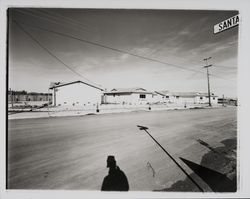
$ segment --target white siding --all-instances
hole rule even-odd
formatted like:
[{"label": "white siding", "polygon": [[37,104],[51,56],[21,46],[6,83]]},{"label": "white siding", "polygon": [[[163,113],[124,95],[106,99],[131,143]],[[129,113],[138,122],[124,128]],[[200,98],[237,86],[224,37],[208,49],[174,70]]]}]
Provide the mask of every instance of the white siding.
[{"label": "white siding", "polygon": [[[130,93],[125,94],[116,94],[110,95],[110,94],[105,96],[106,98],[106,103],[123,104],[129,104],[133,105],[142,104],[152,103],[153,101],[153,96],[152,94],[136,93]],[[140,95],[145,95],[145,98],[140,98]]]},{"label": "white siding", "polygon": [[[96,105],[98,102],[100,105],[102,91],[82,83],[74,83],[76,84],[67,85],[60,87],[56,88],[56,105],[74,105],[72,104],[79,105]],[[53,97],[53,105],[54,103],[54,95]]]},{"label": "white siding", "polygon": [[[168,98],[164,97],[163,96],[158,94],[157,96],[154,96],[153,102],[156,103],[166,103],[183,104],[204,104],[209,102],[208,97],[204,96],[187,96],[189,97],[184,96],[180,96],[178,97],[170,94],[169,96],[168,94]],[[217,104],[218,102],[218,97],[214,96],[211,96],[211,103],[213,104]]]}]

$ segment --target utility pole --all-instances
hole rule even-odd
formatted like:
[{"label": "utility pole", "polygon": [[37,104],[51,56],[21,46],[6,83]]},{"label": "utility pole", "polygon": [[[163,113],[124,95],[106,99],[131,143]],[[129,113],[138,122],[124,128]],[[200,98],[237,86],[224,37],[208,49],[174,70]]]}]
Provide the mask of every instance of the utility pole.
[{"label": "utility pole", "polygon": [[225,106],[224,103],[224,93],[223,96],[223,108]]},{"label": "utility pole", "polygon": [[208,65],[208,60],[212,58],[213,57],[210,57],[203,59],[205,61],[206,65],[203,67],[207,69],[207,75],[208,87],[208,91],[209,105],[211,108],[211,104],[210,89],[209,74],[209,67],[213,66],[211,65],[212,64]]},{"label": "utility pole", "polygon": [[54,97],[53,95],[54,99],[54,106],[56,106],[56,88],[54,87],[53,89],[54,93]]}]

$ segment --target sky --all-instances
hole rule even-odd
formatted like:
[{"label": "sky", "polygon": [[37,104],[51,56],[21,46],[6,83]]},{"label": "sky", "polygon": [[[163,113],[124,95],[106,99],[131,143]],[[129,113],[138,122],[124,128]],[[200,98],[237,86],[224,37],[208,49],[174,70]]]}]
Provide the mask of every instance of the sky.
[{"label": "sky", "polygon": [[[151,91],[169,90],[174,92],[181,91],[187,91],[207,92],[207,79],[204,58],[211,57],[208,64],[213,64],[209,69],[211,92],[219,96],[237,97],[237,71],[238,37],[238,26],[217,34],[213,34],[213,26],[218,23],[237,14],[237,11],[175,10],[90,9],[58,9],[12,8],[9,13],[9,87],[13,90],[25,90],[29,92],[48,92],[49,82],[68,82],[80,80],[100,86],[109,90],[113,88],[122,88],[141,87]],[[81,40],[92,42],[100,45],[94,45]],[[70,69],[61,63],[65,63]],[[56,60],[55,55],[60,61]],[[132,55],[142,56],[137,57]]]}]

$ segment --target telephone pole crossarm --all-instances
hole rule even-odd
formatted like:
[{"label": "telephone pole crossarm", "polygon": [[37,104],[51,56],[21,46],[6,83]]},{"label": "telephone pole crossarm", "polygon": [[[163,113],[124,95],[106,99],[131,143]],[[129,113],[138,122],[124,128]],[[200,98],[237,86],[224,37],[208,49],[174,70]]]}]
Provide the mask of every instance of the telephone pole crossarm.
[{"label": "telephone pole crossarm", "polygon": [[204,68],[208,68],[212,66],[212,64],[204,66]]}]

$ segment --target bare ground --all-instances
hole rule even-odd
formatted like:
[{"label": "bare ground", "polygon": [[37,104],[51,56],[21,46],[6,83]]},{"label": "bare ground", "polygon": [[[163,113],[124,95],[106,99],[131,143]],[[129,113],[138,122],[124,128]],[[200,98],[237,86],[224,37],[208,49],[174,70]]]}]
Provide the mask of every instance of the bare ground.
[{"label": "bare ground", "polygon": [[[8,188],[13,189],[67,189],[100,190],[103,178],[107,175],[106,161],[107,155],[115,155],[117,163],[127,176],[131,190],[136,190],[192,191],[198,191],[194,185],[153,141],[148,135],[138,129],[136,125],[144,125],[149,127],[149,131],[194,179],[201,187],[205,191],[223,192],[236,190],[236,149],[237,127],[236,108],[230,107],[226,108],[186,110],[140,112],[98,115],[93,115],[74,117],[28,119],[9,120],[8,141]],[[219,185],[211,186],[216,179],[224,179],[226,186]],[[208,177],[201,175],[209,173]]]}]

